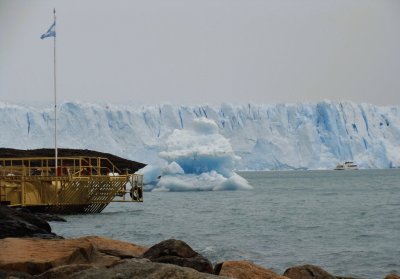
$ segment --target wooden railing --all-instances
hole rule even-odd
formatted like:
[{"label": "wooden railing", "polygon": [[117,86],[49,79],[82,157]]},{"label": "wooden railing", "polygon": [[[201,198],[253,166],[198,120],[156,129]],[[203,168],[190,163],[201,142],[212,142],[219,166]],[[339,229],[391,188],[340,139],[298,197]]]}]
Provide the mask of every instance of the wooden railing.
[{"label": "wooden railing", "polygon": [[31,157],[29,158],[0,158],[0,203],[8,204],[12,206],[39,206],[51,211],[63,213],[92,213],[99,212],[111,202],[143,202],[143,175],[123,173],[108,158],[98,157],[59,157],[57,163],[58,167],[56,169],[54,157]]},{"label": "wooden railing", "polygon": [[81,156],[77,157],[59,157],[57,161],[57,170],[55,167],[55,161],[54,157],[35,157],[13,158],[0,158],[0,176],[50,176],[54,177],[67,176],[84,176],[105,175],[118,173],[119,174],[123,174],[121,170],[116,167],[108,158],[100,157],[86,157]]}]

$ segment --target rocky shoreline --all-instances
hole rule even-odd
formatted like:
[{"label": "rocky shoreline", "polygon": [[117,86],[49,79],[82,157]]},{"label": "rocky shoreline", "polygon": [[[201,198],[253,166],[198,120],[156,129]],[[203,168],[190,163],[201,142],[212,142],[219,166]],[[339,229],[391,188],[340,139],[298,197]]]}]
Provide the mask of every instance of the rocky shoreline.
[{"label": "rocky shoreline", "polygon": [[[351,277],[336,276],[328,273],[320,267],[312,265],[305,265],[288,268],[281,276],[272,270],[259,266],[248,261],[227,261],[219,263],[214,266],[210,261],[195,251],[183,241],[172,239],[163,241],[148,248],[139,245],[97,236],[91,236],[74,239],[65,239],[53,233],[49,224],[45,219],[64,221],[54,216],[33,214],[25,210],[17,210],[4,206],[0,206],[0,278],[37,278],[41,279],[86,278],[160,278],[187,278],[191,279],[214,278],[232,278],[245,279],[249,278],[284,279],[351,279]],[[390,274],[383,279],[400,279],[400,275]]]}]

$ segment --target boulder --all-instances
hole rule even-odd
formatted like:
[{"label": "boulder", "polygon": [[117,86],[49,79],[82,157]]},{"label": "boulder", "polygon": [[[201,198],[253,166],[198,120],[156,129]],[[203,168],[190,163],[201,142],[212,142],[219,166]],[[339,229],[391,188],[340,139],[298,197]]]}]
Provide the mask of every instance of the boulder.
[{"label": "boulder", "polygon": [[182,241],[173,239],[169,239],[161,242],[149,248],[143,255],[143,257],[149,259],[153,262],[174,264],[179,266],[192,268],[200,272],[213,273],[213,268],[211,262],[207,259],[198,253],[193,250],[189,245]]},{"label": "boulder", "polygon": [[[88,269],[71,274],[70,273],[68,278],[91,279],[100,279],[117,278],[121,279],[126,278],[145,279],[149,278],[156,279],[175,279],[179,278],[192,279],[222,279],[227,277],[221,277],[214,275],[199,272],[193,269],[169,264],[165,264],[152,262],[146,259],[128,259],[130,260],[125,260],[121,263],[112,267],[108,268],[101,267]],[[36,279],[57,279],[54,277],[42,277],[40,276]]]},{"label": "boulder", "polygon": [[51,232],[51,228],[49,224],[44,220],[38,217],[26,210],[17,210],[7,206],[0,205],[0,221],[2,225],[0,227],[0,239],[8,237],[29,237],[33,236],[47,238],[61,238],[55,234]]},{"label": "boulder", "polygon": [[283,275],[292,279],[336,279],[336,277],[330,274],[324,270],[320,267],[313,265],[304,265],[300,266],[297,266],[289,268],[285,271]]},{"label": "boulder", "polygon": [[70,265],[64,265],[55,267],[39,275],[35,275],[35,279],[66,279],[70,278],[75,274],[81,271],[93,268],[97,268],[90,264],[72,264]]},{"label": "boulder", "polygon": [[97,236],[88,236],[83,239],[92,243],[96,250],[102,253],[109,255],[115,256],[121,258],[132,258],[141,257],[148,248],[141,246],[126,242]]},{"label": "boulder", "polygon": [[400,276],[395,274],[390,274],[386,275],[384,279],[400,279]]},{"label": "boulder", "polygon": [[34,275],[42,273],[56,266],[79,263],[91,263],[93,260],[95,251],[92,244],[86,241],[76,240],[45,240],[37,238],[8,238],[0,240],[0,247],[2,247],[2,252],[0,255],[0,269],[22,272],[28,273]]},{"label": "boulder", "polygon": [[9,271],[1,270],[0,268],[0,278],[3,279],[30,279],[34,277],[29,274],[20,272],[11,271]]},{"label": "boulder", "polygon": [[112,266],[122,258],[131,258],[139,256],[145,251],[144,247],[138,246],[120,241],[99,237],[84,237],[76,239],[55,239],[47,240],[36,238],[6,238],[0,240],[1,253],[0,254],[0,269],[11,271],[24,272],[33,275],[40,274],[52,268],[64,265],[85,264],[89,264],[95,266]]},{"label": "boulder", "polygon": [[288,279],[288,277],[282,276],[276,273],[271,270],[267,269],[252,263],[248,261],[228,261],[217,264],[214,270],[216,275],[231,277],[229,278],[246,279]]}]

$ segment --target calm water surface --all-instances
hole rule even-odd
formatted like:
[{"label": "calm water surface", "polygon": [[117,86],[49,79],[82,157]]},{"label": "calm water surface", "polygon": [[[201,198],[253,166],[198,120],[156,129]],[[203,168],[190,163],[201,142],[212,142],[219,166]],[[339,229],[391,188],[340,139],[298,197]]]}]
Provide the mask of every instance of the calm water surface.
[{"label": "calm water surface", "polygon": [[332,274],[362,278],[379,279],[391,272],[400,273],[400,169],[385,170],[331,171],[240,172],[255,189],[251,191],[190,192],[161,192],[145,193],[145,200],[143,204],[129,203],[125,204],[113,203],[100,214],[66,216],[67,223],[52,223],[53,231],[68,238],[88,235],[99,235],[149,246],[169,238],[181,239],[214,262],[229,260],[247,259],[281,273],[288,267],[306,263],[319,265]]}]

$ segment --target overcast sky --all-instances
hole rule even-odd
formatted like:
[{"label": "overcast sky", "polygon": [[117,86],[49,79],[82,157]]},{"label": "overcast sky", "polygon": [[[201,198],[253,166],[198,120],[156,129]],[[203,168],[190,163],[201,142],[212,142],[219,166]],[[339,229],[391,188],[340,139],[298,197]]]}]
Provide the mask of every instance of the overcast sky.
[{"label": "overcast sky", "polygon": [[174,0],[130,0],[124,1],[86,0],[44,1],[0,0],[0,100],[21,103],[51,102],[53,98],[53,38],[40,39],[53,22],[53,6],[57,11],[57,86],[59,102],[67,101],[157,104],[163,103],[182,104],[254,103],[311,102],[323,100],[366,102],[381,105],[400,105],[400,0]]}]

